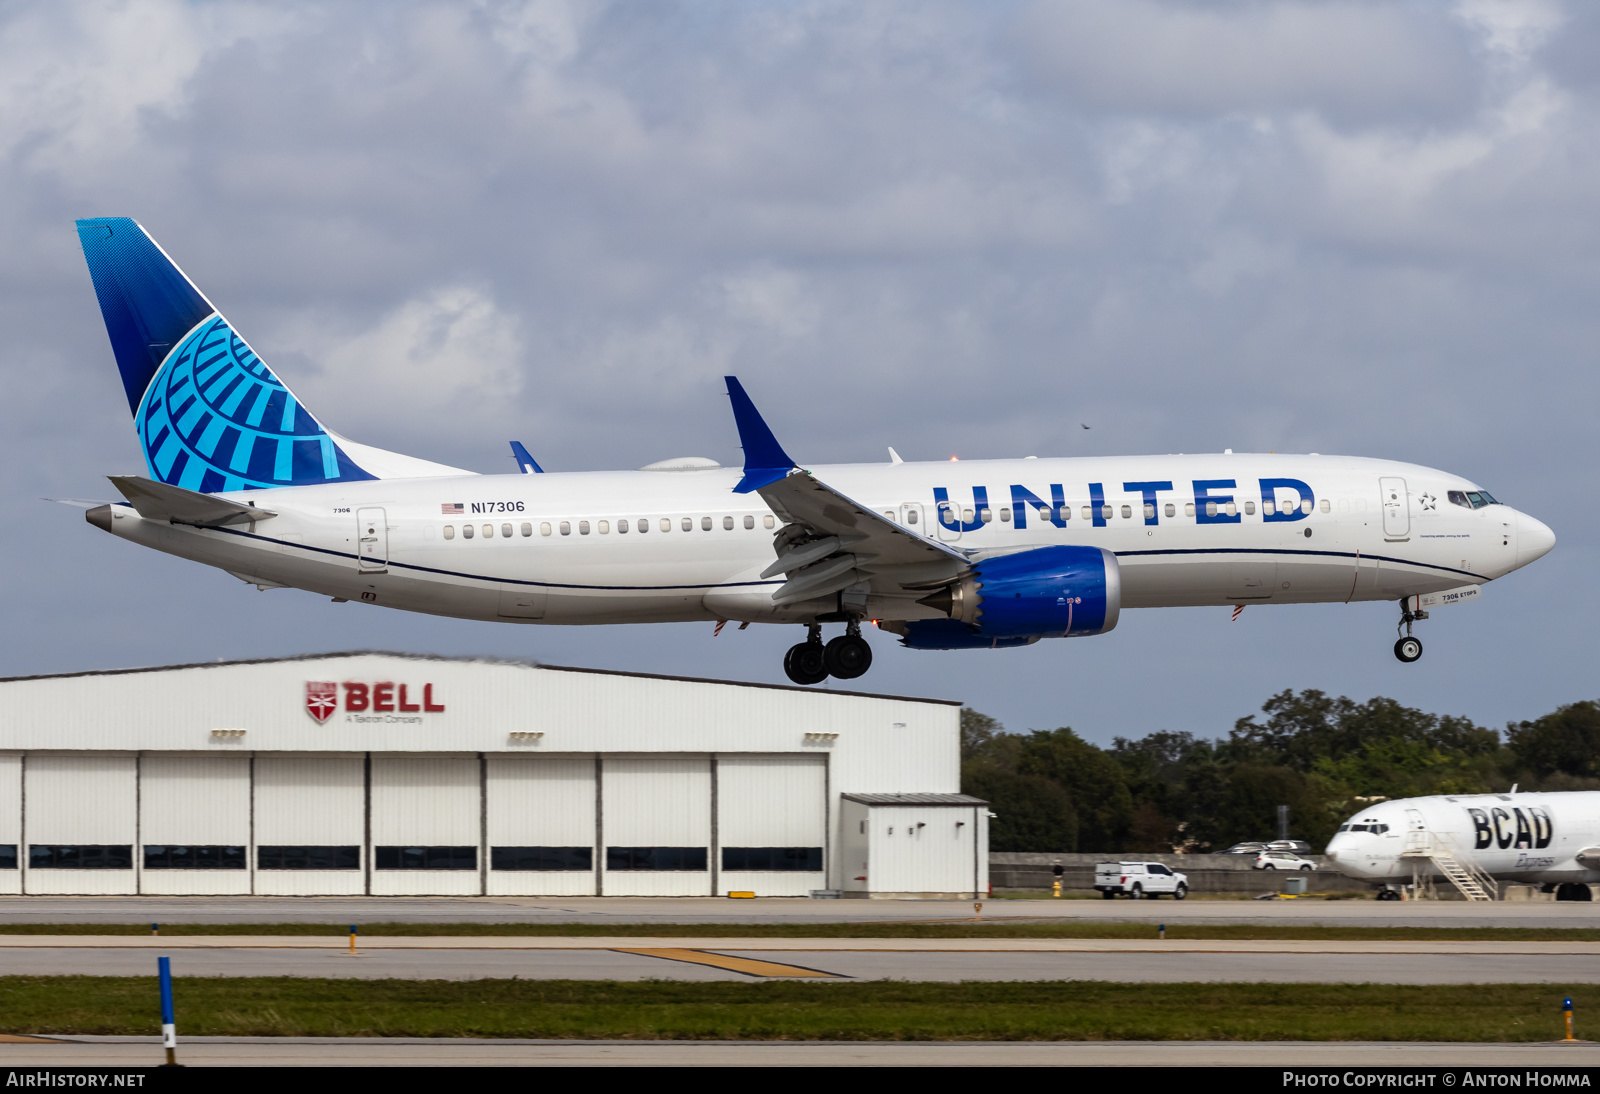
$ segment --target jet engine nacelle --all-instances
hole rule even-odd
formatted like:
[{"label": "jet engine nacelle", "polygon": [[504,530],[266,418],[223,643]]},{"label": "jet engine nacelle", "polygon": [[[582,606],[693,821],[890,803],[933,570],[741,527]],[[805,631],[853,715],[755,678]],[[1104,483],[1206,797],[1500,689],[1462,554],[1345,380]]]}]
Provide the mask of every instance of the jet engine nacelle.
[{"label": "jet engine nacelle", "polygon": [[904,624],[902,643],[910,648],[941,649],[1023,645],[1042,638],[1096,635],[1112,630],[1118,621],[1121,597],[1120,571],[1115,554],[1101,548],[1077,546],[1054,546],[992,558],[979,563],[972,574],[918,601],[948,614],[949,620],[921,620]]}]

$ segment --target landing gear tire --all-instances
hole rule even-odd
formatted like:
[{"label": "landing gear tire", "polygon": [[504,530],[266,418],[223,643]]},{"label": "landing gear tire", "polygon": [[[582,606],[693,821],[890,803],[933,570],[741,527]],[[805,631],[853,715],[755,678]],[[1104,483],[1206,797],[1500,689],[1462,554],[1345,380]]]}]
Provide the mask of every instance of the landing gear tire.
[{"label": "landing gear tire", "polygon": [[821,682],[828,677],[829,671],[825,663],[824,646],[819,642],[808,642],[798,643],[788,650],[784,659],[784,670],[789,679],[798,685],[813,685]]},{"label": "landing gear tire", "polygon": [[1394,646],[1394,652],[1397,659],[1403,663],[1412,663],[1420,659],[1423,650],[1422,643],[1416,637],[1406,636],[1398,639]]},{"label": "landing gear tire", "polygon": [[865,674],[872,664],[872,651],[868,642],[857,634],[845,634],[837,637],[827,643],[823,650],[823,663],[828,674],[839,679],[855,679]]},{"label": "landing gear tire", "polygon": [[1385,888],[1380,890],[1377,895],[1376,899],[1380,901],[1397,901],[1401,899],[1401,895],[1398,890]]}]

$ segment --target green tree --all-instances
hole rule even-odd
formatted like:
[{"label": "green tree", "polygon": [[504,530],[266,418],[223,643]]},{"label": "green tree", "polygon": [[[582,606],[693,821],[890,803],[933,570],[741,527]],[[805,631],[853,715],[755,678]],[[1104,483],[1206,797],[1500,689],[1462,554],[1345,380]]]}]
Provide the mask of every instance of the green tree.
[{"label": "green tree", "polygon": [[1564,706],[1534,721],[1508,724],[1507,731],[1509,749],[1518,763],[1542,778],[1558,773],[1573,776],[1600,777],[1600,705],[1593,701],[1583,701]]},{"label": "green tree", "polygon": [[1070,795],[1056,781],[1036,775],[1022,775],[980,763],[964,773],[962,792],[986,799],[996,816],[990,823],[990,849],[996,851],[1035,852],[1072,852],[1078,850],[1078,820]]},{"label": "green tree", "polygon": [[1122,851],[1127,840],[1133,809],[1133,801],[1122,766],[1105,751],[1085,741],[1068,727],[1050,731],[1037,731],[1021,738],[1018,773],[1045,777],[1064,787],[1077,809],[1079,850],[1091,852]]}]

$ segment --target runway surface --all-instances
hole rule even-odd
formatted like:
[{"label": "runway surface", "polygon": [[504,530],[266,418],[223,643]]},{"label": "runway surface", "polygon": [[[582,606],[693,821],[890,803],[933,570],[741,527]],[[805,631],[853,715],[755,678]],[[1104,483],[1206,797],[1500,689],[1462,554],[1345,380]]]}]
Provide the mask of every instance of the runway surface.
[{"label": "runway surface", "polygon": [[[372,923],[691,923],[920,922],[973,918],[973,904],[966,901],[676,898],[207,897],[28,897],[0,897],[0,923],[238,923],[263,922]],[[1374,900],[1189,900],[1185,901],[993,900],[982,902],[984,919],[1110,920],[1158,923],[1460,927],[1600,927],[1600,903],[1556,903],[1378,902]]]},{"label": "runway surface", "polygon": [[1600,978],[1600,943],[1494,942],[1127,941],[1098,939],[843,939],[410,937],[369,939],[353,957],[336,940],[290,936],[134,938],[110,936],[0,936],[0,963],[10,975],[150,975],[158,955],[169,955],[178,976],[288,976],[349,979],[478,979],[483,978],[728,981],[770,979],[963,981],[1086,980],[1132,982],[1481,983],[1583,984]]},{"label": "runway surface", "polygon": [[[179,1038],[178,1061],[191,1066],[393,1066],[402,1067],[527,1066],[753,1067],[880,1066],[976,1067],[1039,1066],[1210,1066],[1442,1067],[1457,1072],[1465,1068],[1505,1066],[1578,1068],[1600,1066],[1600,1045],[1355,1042],[735,1042],[546,1041],[450,1039]],[[0,1067],[74,1066],[149,1067],[163,1059],[157,1037],[76,1037],[49,1043],[0,1044]]]}]

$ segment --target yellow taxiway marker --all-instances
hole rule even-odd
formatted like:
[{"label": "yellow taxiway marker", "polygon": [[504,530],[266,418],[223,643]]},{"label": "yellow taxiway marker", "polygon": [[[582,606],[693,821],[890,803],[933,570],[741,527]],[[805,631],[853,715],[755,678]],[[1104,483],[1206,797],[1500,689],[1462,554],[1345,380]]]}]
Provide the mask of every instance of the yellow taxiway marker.
[{"label": "yellow taxiway marker", "polygon": [[635,948],[612,947],[614,951],[714,967],[758,977],[821,978],[838,978],[838,974],[792,965],[683,948]]}]

